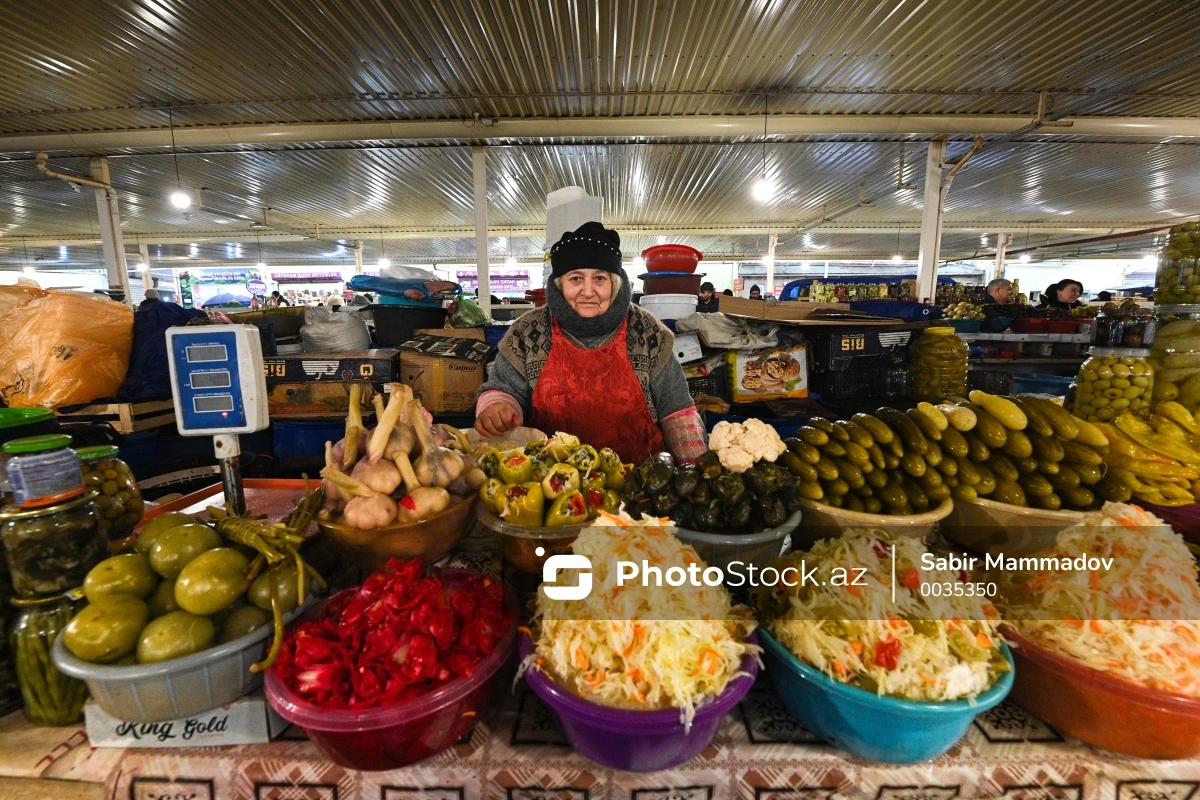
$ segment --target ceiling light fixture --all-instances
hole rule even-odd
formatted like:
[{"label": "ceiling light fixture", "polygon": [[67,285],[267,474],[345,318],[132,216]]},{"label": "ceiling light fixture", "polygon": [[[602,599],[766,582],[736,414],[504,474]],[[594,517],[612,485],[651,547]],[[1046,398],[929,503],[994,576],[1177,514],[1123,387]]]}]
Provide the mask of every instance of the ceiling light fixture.
[{"label": "ceiling light fixture", "polygon": [[256,267],[261,269],[267,266],[263,259],[261,245],[261,238],[256,234],[257,249],[258,253],[258,261]]},{"label": "ceiling light fixture", "polygon": [[752,188],[752,196],[761,203],[769,202],[775,194],[775,185],[767,178],[767,135],[769,116],[769,94],[764,94],[764,130],[762,144],[762,152],[761,177],[754,184]]},{"label": "ceiling light fixture", "polygon": [[512,229],[510,228],[507,237],[508,255],[505,262],[506,266],[511,269],[517,267],[517,260],[513,254],[512,235]]},{"label": "ceiling light fixture", "polygon": [[901,224],[898,224],[897,231],[896,248],[895,246],[894,254],[891,259],[893,263],[901,263],[903,259],[900,252]]},{"label": "ceiling light fixture", "polygon": [[[1030,256],[1028,252],[1022,252],[1019,257],[1019,261],[1022,263],[1029,263],[1030,259]],[[1025,250],[1028,251],[1029,247],[1030,232],[1031,226],[1027,224],[1027,233],[1025,246]]]},{"label": "ceiling light fixture", "polygon": [[171,193],[169,200],[174,207],[181,210],[189,208],[192,203],[192,199],[190,195],[183,190],[179,166],[178,157],[173,128],[173,109],[168,106],[169,125],[171,148],[175,166],[177,187],[175,191]]}]

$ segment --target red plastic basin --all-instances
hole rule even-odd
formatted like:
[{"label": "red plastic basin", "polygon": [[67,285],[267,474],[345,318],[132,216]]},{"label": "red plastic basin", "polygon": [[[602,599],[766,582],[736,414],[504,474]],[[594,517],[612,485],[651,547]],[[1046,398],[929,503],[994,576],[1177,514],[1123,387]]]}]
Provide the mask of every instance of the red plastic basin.
[{"label": "red plastic basin", "polygon": [[1010,328],[1013,332],[1022,333],[1046,333],[1049,321],[1044,318],[1020,318],[1013,321]]},{"label": "red plastic basin", "polygon": [[1111,751],[1141,758],[1160,759],[1193,758],[1200,754],[1200,699],[1158,691],[1100,672],[1034,643],[1005,625],[1003,635],[1015,646],[1012,651],[1016,662],[1015,683],[1010,697],[1027,710],[1056,728],[1082,741]]},{"label": "red plastic basin", "polygon": [[701,252],[689,246],[676,244],[665,244],[653,246],[642,251],[641,255],[645,260],[647,269],[652,272],[694,272],[703,256]]},{"label": "red plastic basin", "polygon": [[[489,709],[499,677],[499,671],[514,649],[518,606],[515,592],[506,585],[506,608],[512,621],[509,632],[492,653],[480,662],[469,677],[457,679],[432,692],[406,703],[362,710],[334,710],[320,708],[300,698],[288,689],[272,670],[267,672],[264,681],[268,703],[286,720],[303,728],[311,740],[332,760],[340,765],[362,771],[391,770],[420,761],[451,746],[469,734]],[[312,618],[323,613],[332,597],[312,609],[303,619]]]},{"label": "red plastic basin", "polygon": [[1072,334],[1076,332],[1078,328],[1078,322],[1073,320],[1046,320],[1047,323],[1046,328],[1046,333],[1067,334]]}]

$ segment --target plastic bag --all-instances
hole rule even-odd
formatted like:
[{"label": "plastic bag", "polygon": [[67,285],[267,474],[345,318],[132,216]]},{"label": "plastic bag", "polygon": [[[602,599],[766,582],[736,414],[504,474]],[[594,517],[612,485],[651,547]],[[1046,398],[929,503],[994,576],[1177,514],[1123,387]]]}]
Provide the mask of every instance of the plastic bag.
[{"label": "plastic bag", "polygon": [[720,313],[695,313],[690,316],[676,321],[674,330],[678,333],[697,331],[701,342],[708,347],[726,349],[754,349],[777,346],[779,340],[778,336],[779,326],[775,324],[733,317]]},{"label": "plastic bag", "polygon": [[39,297],[43,297],[47,294],[35,282],[23,277],[18,280],[17,285],[10,285],[0,286],[0,317],[1,317]]},{"label": "plastic bag", "polygon": [[10,406],[55,408],[115,396],[126,377],[133,337],[133,312],[126,306],[106,298],[73,292],[51,290],[0,317],[0,340],[7,344],[0,356],[0,397]]},{"label": "plastic bag", "polygon": [[448,307],[448,326],[454,328],[469,328],[486,326],[489,321],[487,316],[476,303],[464,297],[460,297]]},{"label": "plastic bag", "polygon": [[380,277],[401,280],[423,280],[436,281],[441,279],[434,272],[422,268],[402,265],[397,264],[384,267],[380,270]]},{"label": "plastic bag", "polygon": [[305,324],[300,331],[304,352],[364,352],[371,347],[370,333],[366,323],[350,310],[336,311],[322,307],[313,307],[305,311]]}]

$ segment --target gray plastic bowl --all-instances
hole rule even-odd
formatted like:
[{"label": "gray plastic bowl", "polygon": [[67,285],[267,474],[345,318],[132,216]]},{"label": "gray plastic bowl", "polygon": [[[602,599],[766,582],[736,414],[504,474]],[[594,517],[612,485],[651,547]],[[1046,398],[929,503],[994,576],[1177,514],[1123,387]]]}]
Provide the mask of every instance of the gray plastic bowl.
[{"label": "gray plastic bowl", "polygon": [[[118,720],[134,722],[160,722],[190,717],[231,703],[262,685],[262,674],[250,672],[250,666],[263,658],[271,639],[274,625],[267,625],[233,641],[187,656],[156,663],[119,666],[86,662],[75,657],[64,646],[61,633],[52,647],[52,660],[61,672],[86,682],[93,700],[107,713]],[[311,593],[303,606],[284,617],[285,626],[312,603]]]},{"label": "gray plastic bowl", "polygon": [[700,532],[678,527],[675,534],[681,541],[692,546],[707,566],[716,566],[727,572],[732,562],[739,561],[745,564],[753,564],[760,568],[765,567],[781,555],[786,543],[785,539],[799,527],[802,512],[797,511],[778,527],[757,533],[740,534]]}]

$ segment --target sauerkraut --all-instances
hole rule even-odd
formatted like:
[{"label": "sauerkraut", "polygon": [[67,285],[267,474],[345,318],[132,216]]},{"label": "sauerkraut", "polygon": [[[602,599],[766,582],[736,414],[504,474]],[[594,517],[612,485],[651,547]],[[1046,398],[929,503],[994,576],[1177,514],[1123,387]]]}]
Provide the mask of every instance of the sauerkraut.
[{"label": "sauerkraut", "polygon": [[637,522],[627,516],[604,513],[573,542],[573,553],[590,558],[593,589],[583,600],[551,600],[540,588],[537,599],[535,652],[523,668],[540,667],[558,683],[587,700],[611,707],[639,710],[678,708],[685,723],[690,725],[695,709],[722,693],[732,679],[739,675],[742,656],[759,649],[743,642],[755,626],[749,611],[735,609],[724,586],[646,587],[639,581],[617,585],[617,561],[645,562],[662,567],[704,565],[693,548],[678,541],[668,521],[646,518]]},{"label": "sauerkraut", "polygon": [[1003,614],[1013,627],[1032,641],[1094,669],[1146,686],[1175,694],[1200,696],[1200,587],[1196,562],[1184,541],[1164,521],[1138,507],[1110,502],[1080,525],[1061,530],[1054,545],[1036,555],[1072,559],[1082,555],[1112,559],[1110,570],[1030,571],[1004,574],[1001,579]]},{"label": "sauerkraut", "polygon": [[[839,682],[852,684],[876,693],[911,700],[947,701],[974,698],[1010,667],[1001,651],[997,609],[983,596],[955,596],[954,585],[964,584],[960,571],[922,569],[922,557],[927,551],[919,539],[904,537],[893,539],[881,530],[850,530],[837,539],[818,542],[810,551],[793,553],[772,564],[779,571],[791,567],[815,578],[795,586],[761,587],[755,590],[755,603],[770,633],[798,658]],[[950,592],[920,591],[923,583],[949,585]]]}]

